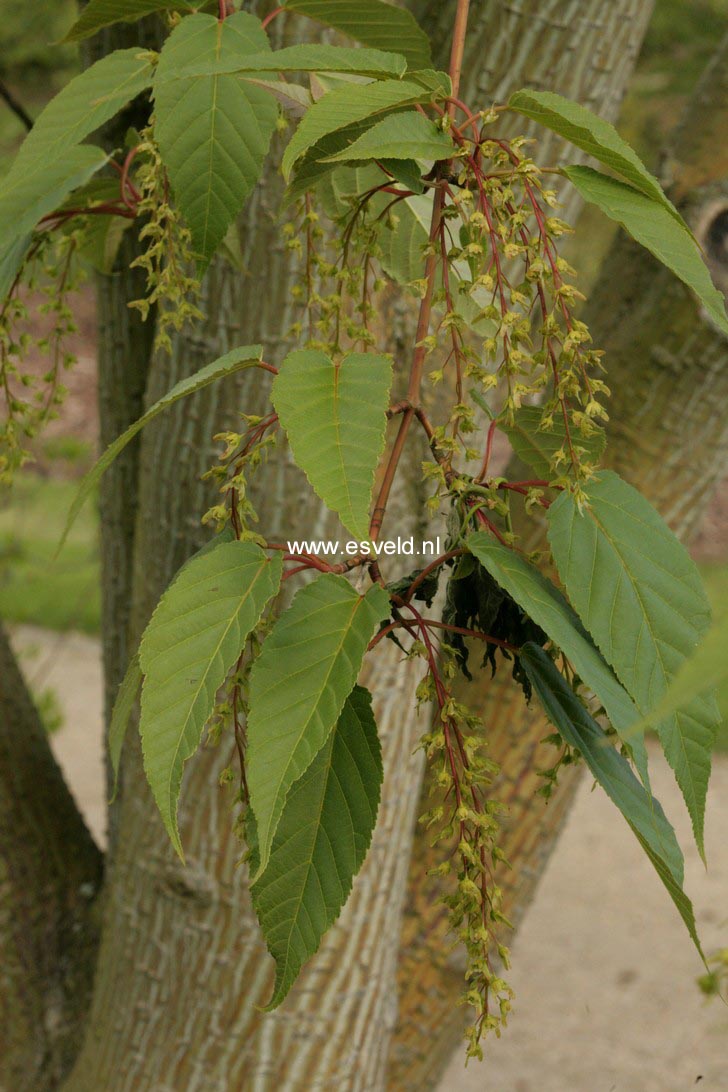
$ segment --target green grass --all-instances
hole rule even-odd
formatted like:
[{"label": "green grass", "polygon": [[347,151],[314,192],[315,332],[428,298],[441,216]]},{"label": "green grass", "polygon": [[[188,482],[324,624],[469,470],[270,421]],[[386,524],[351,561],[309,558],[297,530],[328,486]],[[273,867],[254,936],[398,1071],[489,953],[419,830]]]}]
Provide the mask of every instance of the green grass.
[{"label": "green grass", "polygon": [[76,482],[42,478],[26,472],[18,477],[11,491],[3,496],[0,508],[0,615],[5,621],[28,623],[56,630],[81,630],[88,633],[98,633],[100,624],[98,521],[95,505],[90,501],[81,512],[58,559],[52,561],[71,501],[78,487]]}]

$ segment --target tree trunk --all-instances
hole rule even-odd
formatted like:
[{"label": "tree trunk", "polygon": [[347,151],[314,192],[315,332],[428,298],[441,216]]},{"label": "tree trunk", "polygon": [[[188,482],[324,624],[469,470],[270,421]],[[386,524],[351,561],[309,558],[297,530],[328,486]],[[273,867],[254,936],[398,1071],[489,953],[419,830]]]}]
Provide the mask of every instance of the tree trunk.
[{"label": "tree trunk", "polygon": [[[68,1090],[182,1090],[384,1088],[389,1044],[395,1024],[397,949],[421,767],[412,750],[425,725],[413,715],[411,668],[402,669],[392,652],[377,661],[376,714],[384,740],[386,777],[380,821],[370,856],[341,919],[281,1010],[264,1018],[256,1007],[266,1000],[272,973],[250,909],[243,869],[233,868],[240,849],[230,831],[230,800],[215,788],[215,776],[229,756],[208,749],[191,762],[182,797],[181,828],[190,866],[183,871],[168,848],[141,771],[137,747],[130,745],[126,756],[118,842],[109,873],[109,896],[92,1013],[84,1048],[68,1085]],[[552,66],[559,52],[573,50],[562,90],[614,110],[641,38],[650,4],[621,0],[605,15],[598,4],[528,2],[485,5],[474,11],[465,92],[471,95],[489,57],[498,98],[523,81],[554,85]],[[207,392],[173,410],[143,437],[130,638],[133,642],[174,572],[201,540],[199,517],[212,499],[199,478],[211,460],[209,437],[236,406],[255,413],[267,395],[267,384],[256,374]],[[173,357],[154,360],[146,399],[150,402],[178,379],[233,344],[263,341],[274,360],[286,349],[285,332],[292,321],[290,287],[296,273],[275,221],[277,181],[271,169],[246,209],[242,237],[250,275],[242,280],[217,264],[205,282],[206,325],[177,341]],[[267,534],[289,536],[297,526],[321,537],[327,534],[327,519],[284,454],[270,464],[260,482],[262,523]],[[418,491],[415,459],[399,499],[403,534],[414,510],[411,493]],[[530,838],[516,864],[525,876],[539,870],[543,850]],[[423,4],[426,20],[444,20],[455,4]],[[273,23],[278,35],[296,33],[291,20]],[[438,33],[437,47],[447,50],[450,20]],[[260,255],[266,255],[263,285],[251,279],[260,275]],[[525,752],[532,754],[533,740],[525,734]],[[485,102],[495,96],[491,87],[481,94]]]},{"label": "tree trunk", "polygon": [[[719,409],[728,399],[728,349],[725,338],[701,312],[695,297],[645,250],[620,233],[604,263],[583,315],[598,347],[604,348],[611,397],[606,462],[652,501],[682,540],[691,540],[717,484],[728,473],[728,419]],[[461,988],[462,966],[446,950],[447,918],[421,877],[439,861],[421,834],[416,836],[410,876],[411,897],[403,926],[399,1023],[393,1049],[389,1088],[394,1089],[433,1089],[449,1059],[464,1017],[456,1005]],[[503,848],[514,868],[501,874],[505,912],[517,925],[528,904],[576,787],[578,775],[573,767],[561,773],[559,787],[546,808],[533,794],[539,780],[535,770],[548,766],[549,749],[538,746],[547,729],[545,721],[523,705],[522,696],[504,671],[497,678],[469,686],[469,701],[480,688],[490,754],[503,768],[493,794],[509,804]],[[706,253],[715,281],[725,290],[728,280],[725,240],[728,230],[728,162],[716,153],[712,137],[728,124],[728,37],[696,90],[672,139],[667,158],[673,182],[672,193]]]},{"label": "tree trunk", "polygon": [[56,1087],[68,1071],[76,1054],[90,1000],[94,958],[100,922],[97,901],[102,879],[102,858],[83,822],[51,752],[45,732],[4,633],[0,627],[0,1088],[9,1092],[36,1092],[47,1087]]}]

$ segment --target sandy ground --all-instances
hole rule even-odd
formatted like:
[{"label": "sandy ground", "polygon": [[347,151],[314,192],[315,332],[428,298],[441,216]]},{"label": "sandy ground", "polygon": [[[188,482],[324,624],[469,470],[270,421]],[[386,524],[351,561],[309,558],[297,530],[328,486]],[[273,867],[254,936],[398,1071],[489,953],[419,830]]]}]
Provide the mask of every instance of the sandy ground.
[{"label": "sandy ground", "polygon": [[[528,916],[513,947],[513,970],[509,978],[516,994],[516,1009],[502,1039],[488,1042],[485,1063],[464,1068],[458,1059],[451,1066],[439,1092],[688,1092],[696,1087],[704,1092],[728,1091],[728,1006],[705,1002],[694,981],[702,969],[676,911],[624,822],[603,793],[585,780]],[[89,637],[18,627],[12,635],[32,684],[53,687],[65,712],[65,725],[52,737],[54,749],[95,835],[103,840],[104,802],[100,734],[102,698],[99,645]],[[708,951],[728,944],[728,758],[716,760],[707,813],[708,873],[690,842],[689,824],[672,776],[653,753],[653,785],[686,848],[686,886],[694,901],[700,934]]]}]

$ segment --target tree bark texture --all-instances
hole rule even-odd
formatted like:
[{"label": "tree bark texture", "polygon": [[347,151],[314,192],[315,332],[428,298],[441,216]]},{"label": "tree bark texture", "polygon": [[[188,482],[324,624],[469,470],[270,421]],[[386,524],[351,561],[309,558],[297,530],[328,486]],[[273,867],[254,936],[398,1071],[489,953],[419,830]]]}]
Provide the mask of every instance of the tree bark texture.
[{"label": "tree bark texture", "polygon": [[78,811],[49,748],[48,739],[4,632],[0,627],[0,1089],[4,1092],[33,1092],[59,1084],[74,1059],[90,1000],[94,960],[100,920],[97,902],[102,882],[102,858]]},{"label": "tree bark texture", "polygon": [[[118,842],[109,871],[109,896],[92,1013],[85,1045],[68,1086],[69,1090],[173,1090],[384,1089],[389,1048],[396,1021],[396,962],[421,765],[412,751],[425,725],[413,714],[413,678],[390,651],[376,663],[376,713],[384,743],[386,776],[381,817],[370,856],[340,921],[280,1011],[263,1018],[257,1009],[270,989],[271,966],[258,935],[247,896],[244,871],[232,867],[241,850],[231,833],[229,800],[215,788],[215,775],[229,755],[206,749],[192,763],[182,792],[181,825],[190,868],[183,872],[167,847],[132,744],[126,756]],[[605,14],[597,4],[500,3],[474,6],[464,90],[473,100],[486,61],[501,82],[483,96],[486,102],[526,82],[553,86],[614,112],[649,14],[649,4],[620,0]],[[200,477],[211,461],[210,436],[237,408],[256,413],[267,397],[268,383],[256,373],[188,400],[148,429],[142,441],[130,639],[136,639],[163,589],[202,537],[198,518],[212,500]],[[280,360],[293,317],[289,291],[296,272],[276,224],[277,183],[271,169],[245,211],[242,238],[248,273],[243,279],[216,264],[205,283],[206,324],[179,339],[172,357],[153,360],[146,399],[151,402],[177,380],[232,345],[262,340],[269,359]],[[282,451],[260,480],[261,524],[267,534],[287,537],[305,526],[307,535],[326,537],[331,524]],[[522,743],[514,742],[508,704],[500,700],[503,750],[518,755],[506,774],[532,810],[540,807],[523,785],[543,725],[524,722]],[[520,835],[514,871],[532,878],[539,872],[569,797]],[[413,458],[391,524],[406,534],[415,509],[418,460]],[[426,23],[451,15],[455,4],[422,5]],[[503,53],[512,33],[527,33],[528,44]],[[292,21],[275,20],[276,35],[299,33]],[[437,45],[445,52],[449,34],[439,27]],[[431,1035],[433,1024],[421,1023],[422,1035]]]},{"label": "tree bark texture", "polygon": [[[634,485],[659,509],[681,540],[689,542],[719,481],[728,473],[728,421],[722,409],[728,397],[728,346],[725,338],[702,313],[694,295],[627,235],[619,234],[605,261],[583,314],[597,346],[604,349],[611,396],[606,463]],[[452,1052],[453,1037],[465,1018],[456,1007],[463,967],[445,950],[446,917],[420,877],[439,861],[422,834],[415,836],[410,882],[411,895],[404,921],[400,970],[400,1012],[390,1068],[390,1089],[434,1088]],[[527,710],[505,670],[491,683],[486,681],[481,699],[491,756],[503,766],[495,795],[509,804],[502,848],[515,867],[501,874],[506,914],[517,924],[529,902],[578,780],[578,771],[572,767],[562,772],[558,792],[546,807],[533,796],[539,780],[536,771],[548,765],[549,748],[539,748],[538,741],[549,729],[533,710]],[[719,154],[714,160],[712,134],[723,131],[727,122],[728,42],[726,38],[691,100],[665,154],[673,180],[672,193],[706,253],[716,283],[724,289],[728,281],[725,210],[728,205],[728,166]]]}]

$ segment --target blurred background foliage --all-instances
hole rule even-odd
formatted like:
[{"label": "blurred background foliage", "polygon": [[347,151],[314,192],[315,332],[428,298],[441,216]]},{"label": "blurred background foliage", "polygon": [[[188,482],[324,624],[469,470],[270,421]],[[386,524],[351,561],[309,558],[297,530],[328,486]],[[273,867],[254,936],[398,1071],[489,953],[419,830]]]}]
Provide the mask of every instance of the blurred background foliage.
[{"label": "blurred background foliage", "polygon": [[[79,65],[78,51],[76,47],[59,43],[76,16],[77,7],[74,0],[54,0],[50,3],[35,0],[28,3],[18,3],[11,0],[0,0],[0,81],[20,102],[31,117],[35,117],[45,103],[70,77]],[[4,102],[0,101],[0,171],[7,169],[8,161],[26,131],[22,123]]]},{"label": "blurred background foliage", "polygon": [[[87,506],[58,562],[49,565],[77,480],[90,463],[89,429],[64,431],[55,427],[52,436],[39,440],[36,466],[27,467],[11,493],[0,494],[0,615],[7,621],[29,623],[57,630],[79,629],[91,633],[98,632],[100,613],[98,578],[97,518],[92,505]],[[728,0],[657,0],[654,16],[619,120],[619,128],[651,168],[657,169],[662,142],[678,118],[685,101],[728,26]],[[56,0],[51,4],[0,0],[0,81],[33,118],[80,65],[77,49],[59,42],[75,18],[76,6],[73,0]],[[570,257],[580,271],[582,285],[588,290],[611,239],[611,226],[595,212],[584,213]],[[0,174],[5,170],[23,136],[24,126],[0,99]],[[703,565],[703,574],[717,613],[728,610],[728,556],[724,563]],[[728,720],[728,684],[720,697]],[[728,724],[723,732],[723,746],[728,750]],[[93,337],[87,350],[93,354]]]}]

